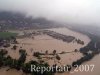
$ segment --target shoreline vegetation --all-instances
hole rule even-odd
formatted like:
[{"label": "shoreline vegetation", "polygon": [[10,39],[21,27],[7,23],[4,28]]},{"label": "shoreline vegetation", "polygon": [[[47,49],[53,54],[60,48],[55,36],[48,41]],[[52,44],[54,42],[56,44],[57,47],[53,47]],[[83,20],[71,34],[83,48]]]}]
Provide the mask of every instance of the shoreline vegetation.
[{"label": "shoreline vegetation", "polygon": [[[17,39],[16,41],[16,36],[14,35],[10,35],[8,34],[9,36],[10,37],[5,38],[3,38],[7,36],[5,36],[2,38],[0,38],[0,47],[5,47],[3,48],[5,49],[0,49],[0,66],[1,68],[5,66],[9,67],[9,69],[7,71],[10,69],[15,69],[19,71],[20,70],[22,70],[24,73],[34,75],[55,75],[53,74],[57,72],[56,71],[52,72],[45,72],[42,74],[38,72],[31,72],[31,64],[33,64],[37,66],[49,67],[49,64],[47,63],[44,62],[46,61],[39,61],[39,62],[32,60],[26,63],[25,62],[27,54],[26,51],[27,50],[21,49],[19,51],[20,56],[19,59],[13,59],[11,56],[7,55],[8,51],[7,53],[7,49],[4,48],[8,48],[9,47],[11,43],[15,44],[12,49],[12,50],[16,50],[17,46],[15,45],[18,44]],[[70,68],[68,69],[69,71],[70,72],[72,68],[77,67],[74,65],[80,65],[85,62],[90,60],[96,55],[100,53],[100,45],[99,47],[100,42],[99,39],[100,41],[99,37],[95,36],[91,34],[86,35],[92,40],[87,44],[87,46],[80,48],[79,52],[76,48],[76,50],[73,52],[78,52],[82,53],[83,55],[84,56],[79,59],[75,61],[72,61],[74,62],[70,65],[69,66],[66,62],[66,66],[67,66]],[[44,30],[42,33],[45,34],[50,36],[54,38],[55,39],[62,40],[62,41],[70,43],[71,42],[75,42],[76,40],[76,43],[83,45],[84,45],[84,41],[80,40],[81,39],[76,39],[76,38],[72,36],[68,36],[54,32],[55,31]],[[33,56],[35,56],[39,59],[41,59],[41,57],[40,56],[45,54],[46,55],[52,55],[58,60],[60,60],[61,59],[58,54],[71,53],[69,52],[65,52],[57,53],[55,49],[52,53],[53,54],[49,54],[47,50],[45,53],[41,53],[37,52],[33,53]],[[28,36],[28,37],[32,34],[25,34],[25,36],[20,36],[23,37]],[[41,34],[41,31],[40,33],[36,34],[38,33],[31,33],[35,35],[39,35]],[[5,35],[5,33],[3,33],[5,32],[0,32],[0,34],[3,34],[0,36]],[[52,65],[55,66],[56,66],[56,64]],[[10,32],[6,32],[7,35],[7,33],[9,33]],[[35,38],[33,37],[32,37],[33,39]]]}]

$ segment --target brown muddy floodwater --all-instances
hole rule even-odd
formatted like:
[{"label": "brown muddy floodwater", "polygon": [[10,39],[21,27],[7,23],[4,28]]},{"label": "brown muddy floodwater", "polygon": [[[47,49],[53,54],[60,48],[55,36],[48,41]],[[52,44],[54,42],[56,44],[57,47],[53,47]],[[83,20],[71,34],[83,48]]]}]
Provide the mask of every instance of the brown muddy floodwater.
[{"label": "brown muddy floodwater", "polygon": [[94,67],[93,71],[91,71],[85,72],[87,71],[80,72],[80,71],[72,73],[57,73],[54,75],[100,75],[100,54],[98,55],[96,55],[93,59],[89,61],[84,63],[85,64],[81,64],[84,66],[85,65],[94,65]]},{"label": "brown muddy floodwater", "polygon": [[[47,59],[43,59],[51,65],[55,64],[55,63],[59,65],[65,65],[70,64],[74,61],[82,57],[83,55],[81,53],[77,52],[71,52],[75,50],[75,49],[79,50],[82,47],[86,46],[90,41],[90,38],[87,36],[83,34],[73,31],[70,30],[66,28],[54,28],[50,29],[47,29],[53,31],[54,31],[58,33],[64,34],[65,35],[74,36],[74,37],[83,41],[84,41],[84,43],[86,44],[82,45],[76,43],[70,42],[72,43],[63,42],[62,40],[58,40],[51,37],[47,35],[43,35],[45,34],[35,36],[34,39],[30,38],[31,37],[27,38],[29,37],[25,38],[27,37],[21,39],[17,39],[17,41],[20,43],[17,45],[18,47],[16,51],[11,50],[11,49],[13,45],[12,43],[12,45],[9,49],[8,47],[8,56],[9,54],[12,58],[17,59],[19,58],[19,51],[20,47],[21,47],[26,50],[26,51],[28,55],[26,59],[26,63],[27,62],[31,60],[38,60],[37,58],[33,56],[33,53],[39,51],[37,52],[41,52],[44,53],[47,49],[49,53],[52,53],[54,49],[55,51],[56,49],[57,53],[66,52],[70,52],[72,53],[60,54],[58,55],[61,57],[60,64],[58,63],[59,62],[52,59],[46,60]],[[4,68],[0,69],[0,75],[22,75],[22,72],[14,70],[6,71],[7,68]],[[61,74],[55,74],[58,75],[67,75],[67,73],[61,73],[63,74],[59,73]],[[18,32],[16,33],[22,34],[22,30],[21,32],[13,31],[14,32]],[[88,62],[94,61],[95,60],[92,60]],[[29,31],[32,32],[32,30]],[[70,75],[69,73],[68,75]]]}]

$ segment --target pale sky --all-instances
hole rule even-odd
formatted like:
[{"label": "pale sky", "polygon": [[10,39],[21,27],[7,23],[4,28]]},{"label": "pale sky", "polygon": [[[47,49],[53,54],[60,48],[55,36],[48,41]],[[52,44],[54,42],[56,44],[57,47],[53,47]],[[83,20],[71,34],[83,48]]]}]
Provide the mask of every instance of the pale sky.
[{"label": "pale sky", "polygon": [[37,17],[43,17],[54,20],[59,21],[65,22],[68,23],[79,23],[81,26],[81,24],[92,25],[96,25],[100,26],[100,0],[0,0],[0,11],[9,11],[20,12],[27,13],[27,15],[29,15]]}]

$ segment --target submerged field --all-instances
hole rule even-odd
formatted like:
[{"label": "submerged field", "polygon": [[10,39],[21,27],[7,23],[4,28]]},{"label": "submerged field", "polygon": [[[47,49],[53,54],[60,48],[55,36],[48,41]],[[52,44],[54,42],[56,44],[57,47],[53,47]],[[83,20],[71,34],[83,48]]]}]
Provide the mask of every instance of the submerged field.
[{"label": "submerged field", "polygon": [[10,38],[12,36],[16,36],[17,34],[16,33],[6,32],[0,32],[0,38]]}]

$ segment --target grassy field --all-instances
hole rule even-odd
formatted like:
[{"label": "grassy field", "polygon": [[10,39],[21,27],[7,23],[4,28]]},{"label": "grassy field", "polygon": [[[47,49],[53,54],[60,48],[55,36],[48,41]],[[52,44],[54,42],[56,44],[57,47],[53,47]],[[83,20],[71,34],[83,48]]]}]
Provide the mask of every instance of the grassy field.
[{"label": "grassy field", "polygon": [[10,38],[12,36],[16,36],[17,34],[16,33],[6,32],[0,32],[0,38]]}]

